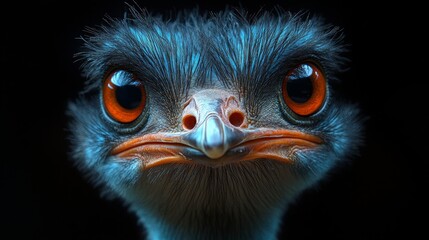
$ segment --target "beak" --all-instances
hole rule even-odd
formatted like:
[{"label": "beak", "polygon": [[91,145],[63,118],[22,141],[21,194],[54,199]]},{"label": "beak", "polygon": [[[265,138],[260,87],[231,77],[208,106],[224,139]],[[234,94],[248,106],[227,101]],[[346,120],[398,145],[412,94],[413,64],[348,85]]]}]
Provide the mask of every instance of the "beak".
[{"label": "beak", "polygon": [[182,131],[174,133],[159,133],[140,136],[121,143],[112,150],[111,154],[123,159],[141,159],[144,169],[169,163],[198,163],[214,167],[220,166],[234,162],[258,159],[269,159],[293,164],[293,156],[296,150],[315,147],[323,141],[317,136],[294,130],[261,128],[257,129],[249,129],[246,115],[239,102],[233,95],[221,90],[203,90],[190,98],[184,105],[182,116]]}]

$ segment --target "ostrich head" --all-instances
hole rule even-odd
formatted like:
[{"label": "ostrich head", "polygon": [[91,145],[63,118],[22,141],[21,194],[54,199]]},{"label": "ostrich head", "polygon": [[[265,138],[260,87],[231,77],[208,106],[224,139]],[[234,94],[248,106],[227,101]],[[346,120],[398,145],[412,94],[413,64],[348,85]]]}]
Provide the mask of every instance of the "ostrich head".
[{"label": "ostrich head", "polygon": [[318,18],[306,18],[284,12],[278,14],[264,13],[250,19],[243,14],[227,11],[206,18],[194,13],[184,15],[174,20],[164,21],[145,12],[131,8],[132,16],[121,20],[111,20],[99,29],[92,29],[84,39],[84,50],[78,54],[83,62],[83,72],[87,80],[87,86],[80,98],[69,105],[69,113],[72,119],[70,127],[73,137],[73,151],[77,166],[106,191],[122,199],[139,218],[150,239],[271,239],[275,238],[281,219],[288,205],[304,190],[322,179],[331,168],[354,151],[359,142],[360,126],[355,107],[337,99],[331,85],[343,63],[341,37],[337,29],[326,25]]}]

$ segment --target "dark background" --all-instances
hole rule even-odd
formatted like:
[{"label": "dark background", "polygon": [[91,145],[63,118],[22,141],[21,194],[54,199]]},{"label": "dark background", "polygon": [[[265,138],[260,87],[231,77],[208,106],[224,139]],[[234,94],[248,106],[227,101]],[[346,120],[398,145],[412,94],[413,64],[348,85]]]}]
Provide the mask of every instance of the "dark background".
[{"label": "dark background", "polygon": [[[428,158],[425,154],[428,148],[428,109],[427,92],[429,87],[424,60],[425,43],[421,34],[428,30],[417,26],[423,18],[417,13],[421,7],[409,3],[371,5],[372,1],[267,1],[263,3],[240,3],[252,13],[263,7],[269,9],[276,4],[294,12],[304,10],[324,16],[326,20],[344,29],[346,43],[350,44],[349,50],[350,70],[340,76],[345,81],[336,89],[348,100],[359,103],[364,116],[369,117],[364,130],[365,142],[358,156],[349,164],[338,168],[317,187],[305,192],[287,214],[280,235],[281,239],[356,239],[386,239],[428,237],[426,232],[428,208],[425,194],[428,188]],[[139,239],[140,230],[133,215],[126,211],[118,200],[108,201],[101,198],[99,192],[90,185],[74,167],[68,156],[67,119],[65,112],[68,101],[75,98],[83,86],[78,63],[74,63],[73,54],[79,51],[82,41],[76,39],[85,27],[101,24],[105,14],[121,18],[128,7],[121,1],[47,1],[31,2],[20,1],[1,6],[1,73],[0,77],[1,113],[1,221],[0,239]],[[140,6],[156,13],[167,13],[171,10],[188,9],[198,5],[201,10],[215,11],[224,9],[226,2],[220,0],[196,4],[192,1],[175,2],[163,0],[153,2],[137,1]],[[239,6],[239,1],[229,1],[230,6]]]}]

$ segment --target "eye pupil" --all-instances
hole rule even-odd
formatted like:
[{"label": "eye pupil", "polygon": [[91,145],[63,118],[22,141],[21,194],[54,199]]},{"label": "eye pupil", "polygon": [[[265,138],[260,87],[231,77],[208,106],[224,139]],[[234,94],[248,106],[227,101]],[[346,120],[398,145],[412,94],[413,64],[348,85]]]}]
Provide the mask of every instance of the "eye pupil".
[{"label": "eye pupil", "polygon": [[142,94],[141,90],[139,86],[131,85],[127,85],[123,86],[118,86],[116,89],[116,95],[117,101],[123,108],[131,110],[136,108],[141,104],[142,98]]},{"label": "eye pupil", "polygon": [[311,97],[313,93],[313,85],[311,80],[310,77],[306,77],[296,78],[290,77],[286,84],[286,88],[288,96],[295,102],[298,103],[304,103],[308,101]]},{"label": "eye pupil", "polygon": [[311,78],[313,73],[313,70],[311,66],[307,64],[302,64],[291,73],[286,84],[286,88],[288,96],[296,103],[304,103],[308,101],[311,97],[313,93],[313,83]]}]

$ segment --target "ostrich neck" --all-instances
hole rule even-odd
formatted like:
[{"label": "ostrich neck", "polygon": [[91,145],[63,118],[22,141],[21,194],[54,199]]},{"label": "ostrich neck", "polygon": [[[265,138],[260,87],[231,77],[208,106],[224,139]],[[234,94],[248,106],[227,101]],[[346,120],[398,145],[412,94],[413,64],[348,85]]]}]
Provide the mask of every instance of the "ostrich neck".
[{"label": "ostrich neck", "polygon": [[182,218],[174,219],[158,219],[150,218],[145,214],[140,214],[140,218],[145,228],[147,235],[147,239],[152,240],[164,240],[175,239],[179,240],[184,239],[188,240],[201,239],[242,239],[250,240],[257,239],[272,240],[276,239],[277,230],[280,224],[281,215],[281,211],[266,213],[249,213],[238,214],[232,211],[228,213],[222,211],[215,213],[208,211],[202,210],[198,212],[187,214]]},{"label": "ostrich neck", "polygon": [[266,240],[275,239],[280,222],[289,202],[294,199],[304,187],[290,171],[289,167],[273,161],[254,161],[217,168],[209,168],[197,165],[192,167],[179,165],[168,168],[148,171],[142,177],[137,185],[131,190],[127,196],[131,208],[138,216],[147,233],[148,238],[153,240],[164,239],[185,239],[189,240],[198,239],[261,239]]}]

